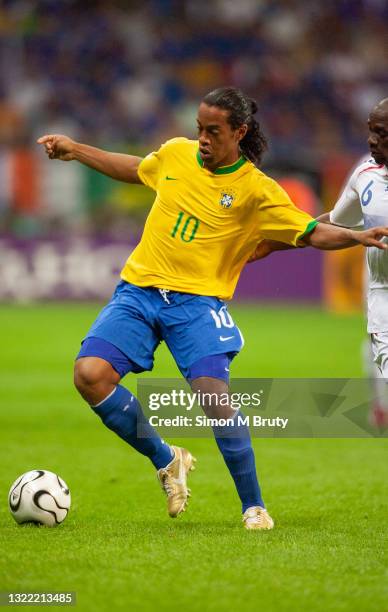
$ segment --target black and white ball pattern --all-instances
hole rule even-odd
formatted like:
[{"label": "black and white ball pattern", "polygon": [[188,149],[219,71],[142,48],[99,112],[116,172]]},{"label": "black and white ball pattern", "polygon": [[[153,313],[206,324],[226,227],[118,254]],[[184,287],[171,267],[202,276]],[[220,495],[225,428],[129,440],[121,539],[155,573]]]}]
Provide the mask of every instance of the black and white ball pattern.
[{"label": "black and white ball pattern", "polygon": [[24,523],[31,522],[48,526],[53,527],[63,522],[67,515],[71,504],[71,498],[69,489],[66,484],[59,476],[52,472],[45,470],[32,470],[21,475],[12,485],[10,489],[8,499],[10,511],[13,517],[17,523]]}]

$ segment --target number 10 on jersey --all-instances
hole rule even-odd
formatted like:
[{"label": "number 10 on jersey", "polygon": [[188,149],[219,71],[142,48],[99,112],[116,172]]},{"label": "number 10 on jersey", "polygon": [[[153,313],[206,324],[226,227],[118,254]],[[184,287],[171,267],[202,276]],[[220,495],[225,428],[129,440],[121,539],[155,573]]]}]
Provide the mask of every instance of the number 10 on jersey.
[{"label": "number 10 on jersey", "polygon": [[194,239],[199,225],[199,221],[196,217],[190,216],[186,216],[184,212],[179,212],[176,222],[172,230],[171,235],[174,239],[178,235],[182,241],[189,243]]}]

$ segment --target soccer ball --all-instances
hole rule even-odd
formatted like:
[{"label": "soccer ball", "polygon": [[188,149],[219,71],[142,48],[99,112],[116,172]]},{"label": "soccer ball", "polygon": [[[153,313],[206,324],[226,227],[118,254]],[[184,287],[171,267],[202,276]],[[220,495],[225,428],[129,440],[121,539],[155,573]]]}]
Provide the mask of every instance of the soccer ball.
[{"label": "soccer ball", "polygon": [[52,527],[56,526],[64,521],[70,508],[71,500],[70,491],[66,484],[59,476],[52,472],[45,470],[32,470],[21,475],[11,486],[8,497],[10,512],[17,523],[25,523],[30,522],[47,526]]}]

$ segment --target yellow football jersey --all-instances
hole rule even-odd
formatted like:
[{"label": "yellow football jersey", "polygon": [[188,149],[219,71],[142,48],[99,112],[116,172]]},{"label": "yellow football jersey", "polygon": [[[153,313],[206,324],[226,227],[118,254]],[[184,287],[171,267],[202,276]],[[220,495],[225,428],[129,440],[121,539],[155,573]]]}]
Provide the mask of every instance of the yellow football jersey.
[{"label": "yellow football jersey", "polygon": [[266,238],[284,242],[293,245],[317,224],[308,214],[295,207],[286,193],[277,183],[255,167],[252,163],[243,157],[232,165],[219,168],[212,172],[205,168],[198,152],[198,142],[182,138],[176,138],[166,142],[159,150],[148,155],[140,163],[138,174],[142,182],[156,191],[156,197],[146,222],[141,240],[128,259],[121,273],[123,279],[138,286],[151,286],[182,292],[231,299],[241,271],[259,241]]}]

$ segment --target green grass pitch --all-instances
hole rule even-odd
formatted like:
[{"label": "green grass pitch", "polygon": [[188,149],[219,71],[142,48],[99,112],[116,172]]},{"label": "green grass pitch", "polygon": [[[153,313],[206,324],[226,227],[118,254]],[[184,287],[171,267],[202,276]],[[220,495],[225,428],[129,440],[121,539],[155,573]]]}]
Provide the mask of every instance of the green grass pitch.
[{"label": "green grass pitch", "polygon": [[[277,524],[272,533],[245,532],[241,525],[240,507],[229,476],[212,439],[184,441],[199,460],[190,482],[193,494],[188,511],[177,520],[168,519],[164,498],[148,460],[135,453],[105,428],[72,388],[72,361],[80,339],[98,310],[98,306],[53,304],[37,306],[0,307],[1,350],[0,355],[1,454],[0,497],[0,591],[76,591],[78,611],[230,610],[295,611],[388,610],[387,441],[383,439],[336,440],[254,440],[257,464],[266,503]],[[246,337],[246,346],[233,365],[234,377],[361,376],[360,349],[364,327],[363,316],[335,316],[310,308],[279,309],[236,305],[230,309]],[[7,512],[7,495],[10,484],[22,471],[42,467],[59,473],[70,485],[73,502],[68,519],[57,529],[17,526]],[[174,376],[178,373],[165,347],[158,349],[154,376]]]}]

